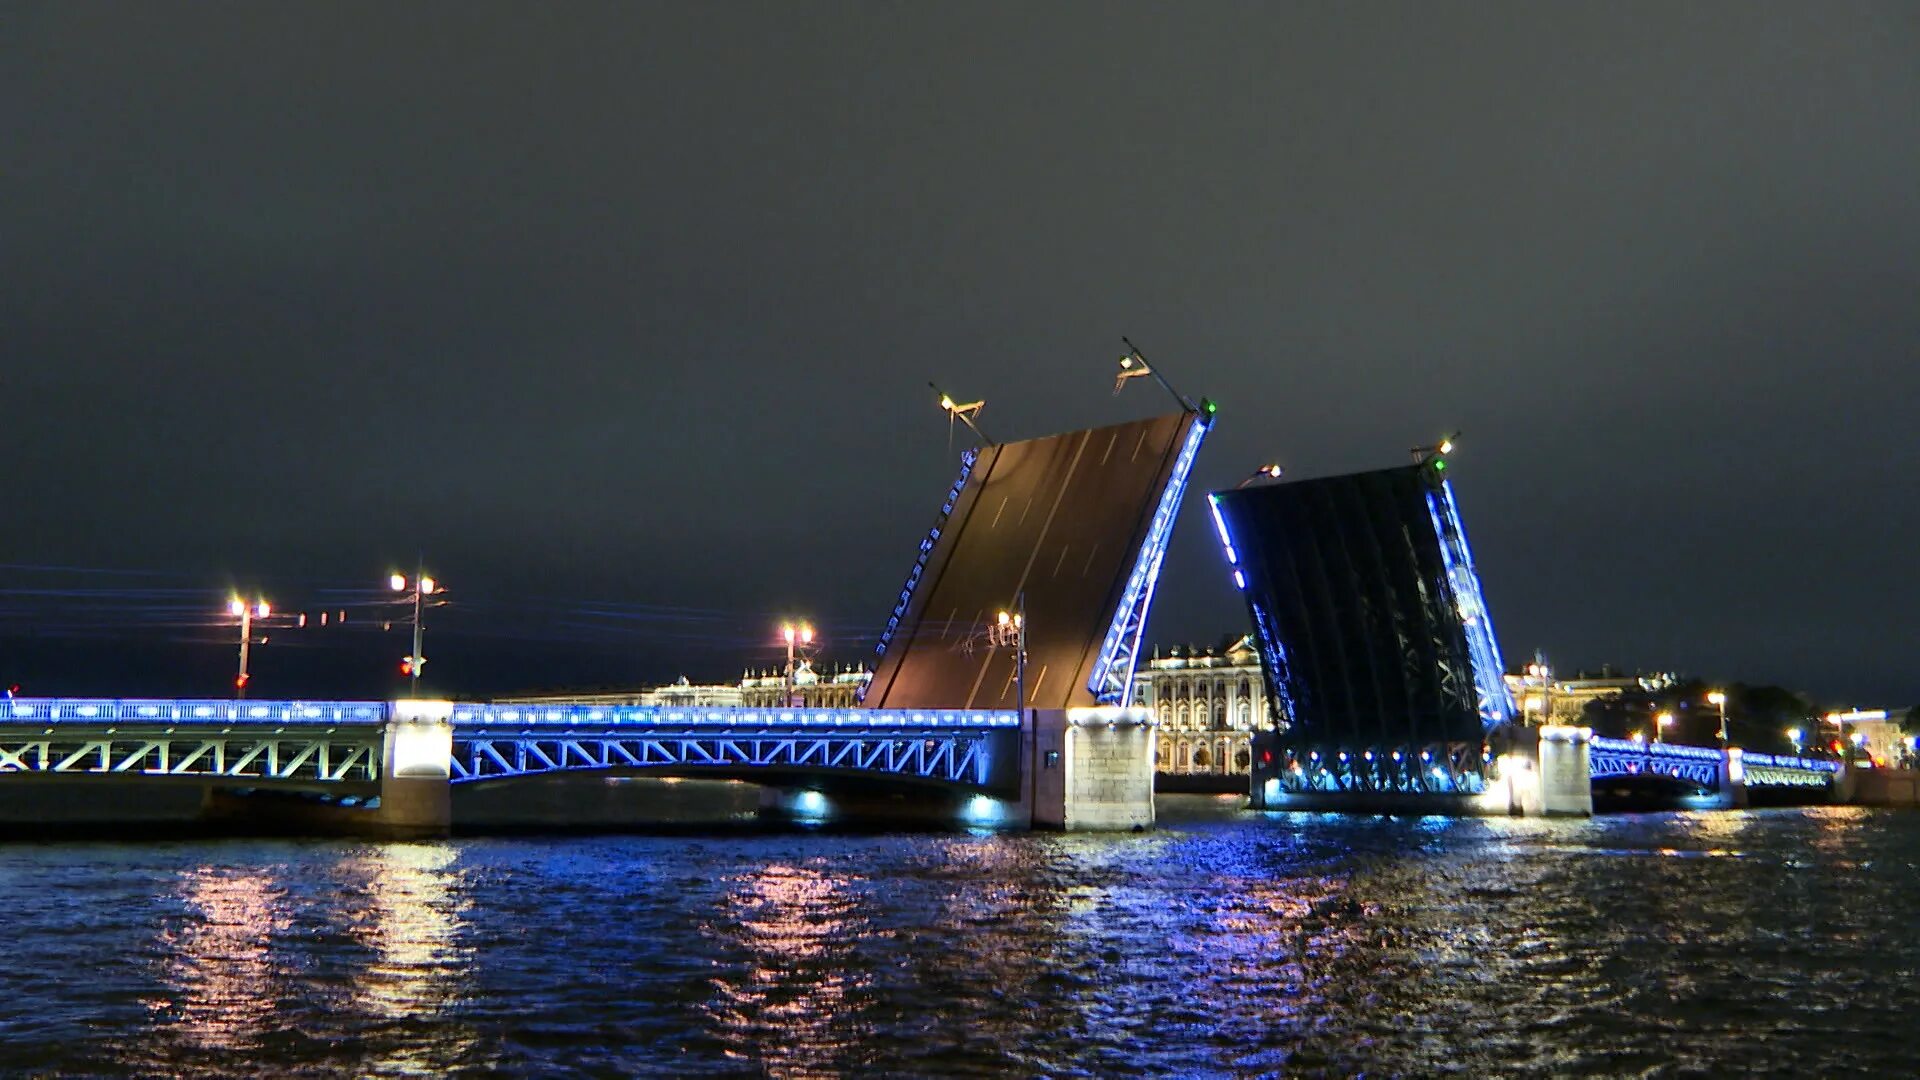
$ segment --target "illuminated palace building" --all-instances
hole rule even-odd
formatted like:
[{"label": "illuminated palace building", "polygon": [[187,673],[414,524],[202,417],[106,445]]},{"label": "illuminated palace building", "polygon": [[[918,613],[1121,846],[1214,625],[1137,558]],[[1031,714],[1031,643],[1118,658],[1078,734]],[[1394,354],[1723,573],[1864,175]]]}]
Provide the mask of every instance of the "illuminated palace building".
[{"label": "illuminated palace building", "polygon": [[[1200,776],[1247,775],[1250,765],[1252,731],[1267,724],[1266,695],[1257,654],[1245,636],[1222,648],[1175,647],[1143,660],[1134,677],[1134,704],[1155,709],[1159,718],[1158,772]],[[498,699],[504,703],[699,706],[779,706],[788,693],[784,674],[744,672],[739,682],[696,684],[684,678],[663,686],[616,690],[533,694]],[[853,707],[859,687],[872,676],[864,667],[817,674],[809,661],[800,662],[792,678],[792,698],[803,707]]]},{"label": "illuminated palace building", "polygon": [[1176,647],[1163,654],[1159,650],[1135,673],[1134,704],[1155,709],[1159,722],[1157,771],[1165,774],[1195,776],[1245,775],[1250,772],[1252,732],[1271,725],[1267,712],[1267,697],[1258,655],[1249,637],[1242,637],[1223,649]]},{"label": "illuminated palace building", "polygon": [[810,660],[797,663],[789,690],[787,677],[781,673],[744,673],[738,683],[694,684],[684,677],[664,686],[630,689],[536,694],[499,698],[502,703],[539,704],[588,704],[699,707],[780,707],[784,701],[803,707],[842,708],[854,707],[858,690],[871,676],[871,671],[863,667],[820,674],[815,671]]}]

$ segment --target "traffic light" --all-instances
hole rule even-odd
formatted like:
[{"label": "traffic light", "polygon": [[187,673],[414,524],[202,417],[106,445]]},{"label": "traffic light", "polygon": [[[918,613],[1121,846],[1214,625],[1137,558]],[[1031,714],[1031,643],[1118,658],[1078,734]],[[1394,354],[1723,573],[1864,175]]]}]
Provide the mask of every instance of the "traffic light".
[{"label": "traffic light", "polygon": [[236,676],[235,683],[236,690],[244,690],[250,678],[250,674],[246,673],[241,673]]},{"label": "traffic light", "polygon": [[400,662],[399,670],[401,675],[406,676],[411,676],[413,669],[413,661],[411,657],[403,657]]}]

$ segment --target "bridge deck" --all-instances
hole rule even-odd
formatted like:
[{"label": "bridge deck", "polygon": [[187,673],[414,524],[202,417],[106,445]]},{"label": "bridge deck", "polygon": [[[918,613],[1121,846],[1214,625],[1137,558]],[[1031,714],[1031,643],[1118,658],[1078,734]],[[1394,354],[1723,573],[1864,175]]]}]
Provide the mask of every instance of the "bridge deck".
[{"label": "bridge deck", "polygon": [[[985,630],[1024,591],[1027,628],[1027,705],[1040,708],[1062,708],[1120,701],[1130,685],[1132,646],[1137,645],[1138,625],[1121,625],[1136,608],[1143,619],[1173,516],[1206,422],[1199,414],[1179,413],[1124,424],[993,446],[980,451],[908,588],[903,610],[888,631],[864,703],[877,707],[1014,708],[1016,691],[1012,649],[987,647]],[[1127,669],[1111,677],[1117,662]]]}]

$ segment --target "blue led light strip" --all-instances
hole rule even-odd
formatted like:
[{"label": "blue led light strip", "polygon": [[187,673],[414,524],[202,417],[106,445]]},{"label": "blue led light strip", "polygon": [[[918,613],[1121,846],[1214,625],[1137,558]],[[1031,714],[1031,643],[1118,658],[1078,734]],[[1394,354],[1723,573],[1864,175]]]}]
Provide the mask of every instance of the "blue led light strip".
[{"label": "blue led light strip", "polygon": [[[947,493],[936,521],[919,548],[915,561],[875,648],[876,657],[884,654],[909,607],[912,596],[924,572],[929,559],[978,458],[978,450],[971,448],[962,453],[960,472]],[[856,690],[856,701],[863,701],[871,683],[864,683]]]},{"label": "blue led light strip", "polygon": [[1438,491],[1428,491],[1428,505],[1456,607],[1466,637],[1483,725],[1490,728],[1511,718],[1514,706],[1504,680],[1504,667],[1453,494],[1449,483],[1442,479]]},{"label": "blue led light strip", "polygon": [[1130,704],[1139,645],[1164,555],[1197,452],[1210,425],[1204,417],[1196,416],[1177,458],[1097,658],[1087,687],[1101,704]]},{"label": "blue led light strip", "polygon": [[755,730],[797,728],[982,728],[1019,726],[1018,714],[1010,710],[903,709],[651,706],[566,704],[457,704],[451,716],[455,728],[507,727],[526,728],[561,727],[726,727]]},{"label": "blue led light strip", "polygon": [[163,723],[168,724],[380,724],[386,722],[388,705],[382,702],[237,700],[231,699],[137,699],[23,698],[0,702],[0,723],[39,724]]}]

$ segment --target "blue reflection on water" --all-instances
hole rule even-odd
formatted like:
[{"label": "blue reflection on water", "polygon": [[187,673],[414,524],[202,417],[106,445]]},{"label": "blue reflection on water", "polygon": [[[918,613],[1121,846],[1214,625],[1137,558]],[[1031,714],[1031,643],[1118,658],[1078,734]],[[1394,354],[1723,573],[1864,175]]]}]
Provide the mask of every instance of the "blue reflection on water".
[{"label": "blue reflection on water", "polygon": [[1735,1071],[1911,1073],[1920,1059],[1899,1034],[1920,999],[1907,973],[1920,967],[1920,940],[1904,915],[1920,876],[1920,816],[1842,809],[1616,817],[1587,822],[1250,816],[1209,798],[1166,801],[1161,830],[1141,835],[849,835],[817,830],[665,837],[474,839],[428,845],[250,841],[0,846],[0,900],[12,914],[9,957],[0,970],[0,1034],[9,1068],[27,1072],[201,1074],[415,1074],[467,1069],[606,1072],[1154,1074]]}]

